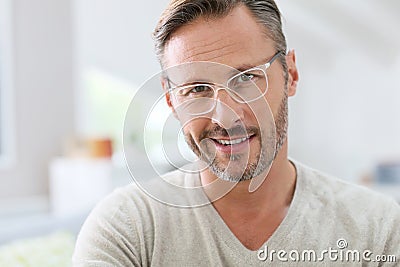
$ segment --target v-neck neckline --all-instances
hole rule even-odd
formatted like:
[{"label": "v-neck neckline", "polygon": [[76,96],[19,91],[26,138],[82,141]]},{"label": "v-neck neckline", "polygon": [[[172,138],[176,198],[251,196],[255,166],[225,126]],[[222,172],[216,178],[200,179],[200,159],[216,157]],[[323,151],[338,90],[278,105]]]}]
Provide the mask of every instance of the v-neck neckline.
[{"label": "v-neck neckline", "polygon": [[[271,247],[271,246],[279,248],[295,225],[298,221],[298,217],[301,204],[304,198],[302,195],[304,190],[302,169],[297,162],[291,161],[296,169],[296,180],[294,194],[286,215],[277,228],[268,239],[264,242],[262,246],[256,250],[251,250],[244,246],[238,238],[234,234],[211,203],[207,207],[207,218],[210,228],[217,228],[222,233],[221,239],[232,251],[234,256],[249,260],[257,260],[257,257],[254,257],[255,253],[266,246]],[[203,191],[204,197],[207,197],[204,192]],[[198,179],[200,179],[200,175],[198,175]]]}]

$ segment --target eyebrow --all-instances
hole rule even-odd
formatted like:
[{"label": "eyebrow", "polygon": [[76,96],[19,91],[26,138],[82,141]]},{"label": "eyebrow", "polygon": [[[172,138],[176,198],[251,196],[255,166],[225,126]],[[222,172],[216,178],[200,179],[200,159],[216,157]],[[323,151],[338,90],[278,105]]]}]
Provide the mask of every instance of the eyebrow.
[{"label": "eyebrow", "polygon": [[200,79],[196,79],[194,78],[179,84],[175,83],[168,77],[166,79],[169,84],[169,86],[172,84],[175,87],[170,87],[171,88],[183,86],[186,86],[196,84],[211,84],[214,83],[210,80],[204,79],[205,78]]},{"label": "eyebrow", "polygon": [[241,72],[257,67],[265,64],[270,60],[272,59],[267,58],[265,59],[264,59],[260,62],[264,62],[260,64],[254,64],[256,65],[250,64],[243,64],[237,67],[233,67],[236,69]]},{"label": "eyebrow", "polygon": [[240,65],[239,67],[233,67],[240,72],[242,72],[248,70],[257,66],[260,66],[258,65],[246,64],[242,64],[244,65]]}]

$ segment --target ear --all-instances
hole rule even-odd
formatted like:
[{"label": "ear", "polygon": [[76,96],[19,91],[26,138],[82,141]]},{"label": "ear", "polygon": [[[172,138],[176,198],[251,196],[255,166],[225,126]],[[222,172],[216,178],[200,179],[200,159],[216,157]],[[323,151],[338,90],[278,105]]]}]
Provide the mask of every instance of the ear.
[{"label": "ear", "polygon": [[175,118],[177,118],[177,115],[172,102],[170,93],[168,91],[169,87],[169,83],[167,79],[163,77],[161,79],[161,84],[163,89],[165,93],[165,96],[167,104],[171,109]]},{"label": "ear", "polygon": [[287,83],[288,89],[288,96],[292,96],[295,95],[297,89],[297,85],[299,80],[299,75],[296,64],[296,59],[295,52],[296,51],[292,50],[287,53],[286,58],[287,65],[288,69],[288,85]]}]

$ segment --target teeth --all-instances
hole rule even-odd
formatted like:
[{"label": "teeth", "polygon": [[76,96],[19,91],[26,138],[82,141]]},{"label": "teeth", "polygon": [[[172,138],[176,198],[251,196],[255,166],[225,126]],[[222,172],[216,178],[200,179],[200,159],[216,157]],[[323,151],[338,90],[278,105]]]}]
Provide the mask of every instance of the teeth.
[{"label": "teeth", "polygon": [[245,138],[236,139],[232,140],[215,140],[219,143],[225,145],[233,145],[241,143],[249,139],[247,138],[249,137],[245,137]]}]

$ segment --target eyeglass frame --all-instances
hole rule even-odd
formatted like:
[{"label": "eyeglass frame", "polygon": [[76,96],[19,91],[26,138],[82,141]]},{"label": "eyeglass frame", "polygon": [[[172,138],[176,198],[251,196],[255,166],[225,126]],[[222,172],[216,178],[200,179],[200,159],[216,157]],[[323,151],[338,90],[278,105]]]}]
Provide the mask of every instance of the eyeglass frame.
[{"label": "eyeglass frame", "polygon": [[233,96],[229,87],[221,86],[216,85],[218,84],[202,83],[195,83],[188,85],[176,86],[171,88],[172,81],[167,77],[165,77],[169,88],[167,90],[169,94],[174,95],[172,91],[178,88],[184,88],[190,86],[200,86],[198,85],[210,87],[214,92],[213,94],[214,106],[208,110],[203,112],[192,114],[193,115],[200,115],[209,112],[215,108],[216,99],[219,90],[226,90],[228,94],[232,97],[232,99],[239,103],[243,104],[252,102],[257,100],[262,97],[267,93],[268,89],[268,82],[267,71],[275,60],[281,55],[285,55],[285,51],[277,51],[272,57],[269,61],[264,64],[259,65],[240,72],[234,75],[226,81],[228,85],[231,79],[243,73],[248,72],[252,70],[259,69],[264,72],[265,77],[267,85],[267,87],[263,93],[255,99],[244,101],[239,100]]}]

